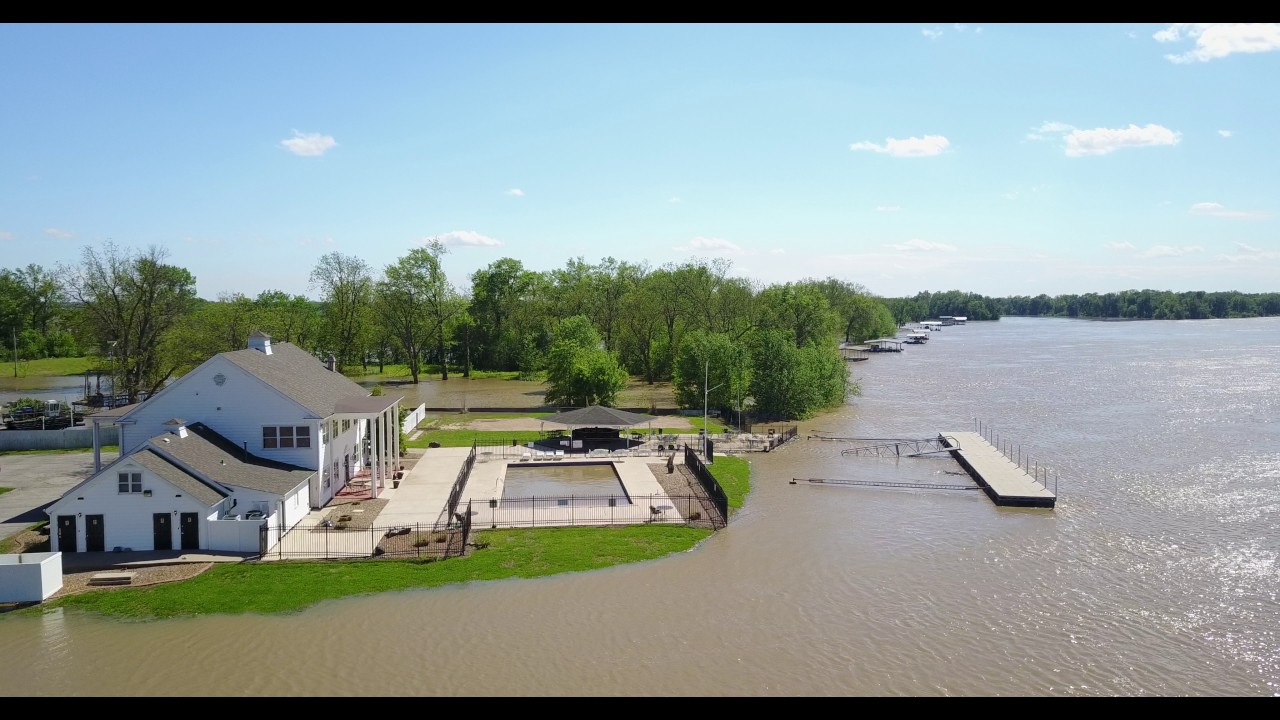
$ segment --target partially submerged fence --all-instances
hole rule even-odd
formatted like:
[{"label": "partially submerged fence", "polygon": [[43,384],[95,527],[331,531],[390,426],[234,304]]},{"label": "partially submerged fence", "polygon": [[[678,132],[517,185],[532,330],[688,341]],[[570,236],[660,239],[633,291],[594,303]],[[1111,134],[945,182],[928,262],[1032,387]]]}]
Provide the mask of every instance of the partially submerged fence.
[{"label": "partially submerged fence", "polygon": [[602,526],[620,525],[657,524],[707,527],[723,527],[714,514],[717,508],[706,499],[693,495],[675,496],[665,495],[643,496],[600,495],[592,496],[548,496],[513,498],[497,498],[477,502],[470,518],[481,527],[493,529],[532,527]]}]

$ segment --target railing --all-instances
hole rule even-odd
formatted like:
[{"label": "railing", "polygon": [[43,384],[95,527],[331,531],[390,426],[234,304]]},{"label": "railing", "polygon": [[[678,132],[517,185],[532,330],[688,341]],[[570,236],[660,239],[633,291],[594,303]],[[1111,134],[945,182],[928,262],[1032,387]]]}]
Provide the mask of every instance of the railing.
[{"label": "railing", "polygon": [[474,440],[471,449],[460,469],[449,494],[444,513],[443,522],[437,521],[437,527],[448,528],[453,524],[462,493],[476,460],[477,454],[477,446]]},{"label": "railing", "polygon": [[[276,560],[361,559],[380,557],[392,558],[443,559],[464,556],[471,528],[470,515],[457,529],[441,529],[428,524],[389,526],[353,527],[335,526],[295,527],[259,558]],[[269,544],[269,529],[264,522],[261,532],[261,547],[265,549]]]},{"label": "railing", "polygon": [[976,433],[977,432],[1008,459],[1048,490],[1049,479],[1053,480],[1054,488],[1053,493],[1057,496],[1058,480],[1058,472],[1047,466],[1043,466],[1028,454],[1023,454],[1021,445],[1001,436],[987,423],[974,419]]},{"label": "railing", "polygon": [[724,491],[692,447],[686,445],[684,449],[685,464],[693,474],[710,498],[721,518],[727,523],[728,515],[728,499]]},{"label": "railing", "polygon": [[493,498],[486,502],[481,499],[475,511],[469,510],[465,520],[492,529],[547,527],[633,525],[653,523],[658,524],[717,528],[724,526],[715,515],[718,509],[712,500],[694,495],[682,496],[661,495],[641,496],[611,495],[588,496],[548,496],[513,498]]}]

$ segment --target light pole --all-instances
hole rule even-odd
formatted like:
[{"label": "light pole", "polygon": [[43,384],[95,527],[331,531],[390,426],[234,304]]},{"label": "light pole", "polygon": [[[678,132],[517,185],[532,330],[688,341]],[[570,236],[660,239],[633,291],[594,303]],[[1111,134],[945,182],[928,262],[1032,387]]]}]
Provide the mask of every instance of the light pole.
[{"label": "light pole", "polygon": [[115,389],[116,377],[115,348],[117,344],[117,340],[109,341],[109,358],[111,361],[112,369],[110,390],[111,394],[108,407],[114,408],[116,404],[116,396]]},{"label": "light pole", "polygon": [[708,402],[709,392],[724,385],[724,383],[719,384],[713,388],[708,388],[709,378],[709,359],[707,359],[705,364],[704,373],[704,424],[702,430],[702,453],[704,460],[707,456],[707,444],[708,432],[707,428],[708,416]]}]

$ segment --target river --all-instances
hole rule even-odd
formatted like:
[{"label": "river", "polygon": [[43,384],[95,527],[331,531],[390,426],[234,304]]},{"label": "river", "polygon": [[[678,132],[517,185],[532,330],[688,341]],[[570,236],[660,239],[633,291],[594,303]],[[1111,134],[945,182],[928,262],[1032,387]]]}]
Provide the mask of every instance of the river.
[{"label": "river", "polygon": [[[801,424],[801,439],[769,454],[752,454],[754,491],[727,528],[686,554],[591,572],[331,600],[294,614],[125,622],[68,611],[36,617],[0,616],[0,695],[676,695],[1160,695],[1280,695],[1280,527],[1280,318],[1192,321],[1108,322],[1013,317],[937,331],[927,344],[849,364],[864,391],[844,408]],[[1054,510],[997,508],[980,492],[789,484],[793,478],[827,477],[896,482],[957,482],[951,460],[843,457],[847,443],[820,441],[807,436],[916,437],[973,429],[979,421],[1058,476],[1060,498]]]}]

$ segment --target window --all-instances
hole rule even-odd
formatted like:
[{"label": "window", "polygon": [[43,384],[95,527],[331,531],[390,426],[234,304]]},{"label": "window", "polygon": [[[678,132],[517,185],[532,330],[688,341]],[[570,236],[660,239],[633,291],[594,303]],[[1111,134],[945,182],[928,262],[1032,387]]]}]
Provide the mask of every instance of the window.
[{"label": "window", "polygon": [[263,449],[273,449],[310,448],[311,444],[310,427],[306,426],[263,426]]},{"label": "window", "polygon": [[321,444],[323,445],[328,442],[328,424],[324,422],[320,423],[321,435]]},{"label": "window", "polygon": [[142,478],[141,473],[125,473],[123,472],[118,474],[118,493],[142,493]]}]

